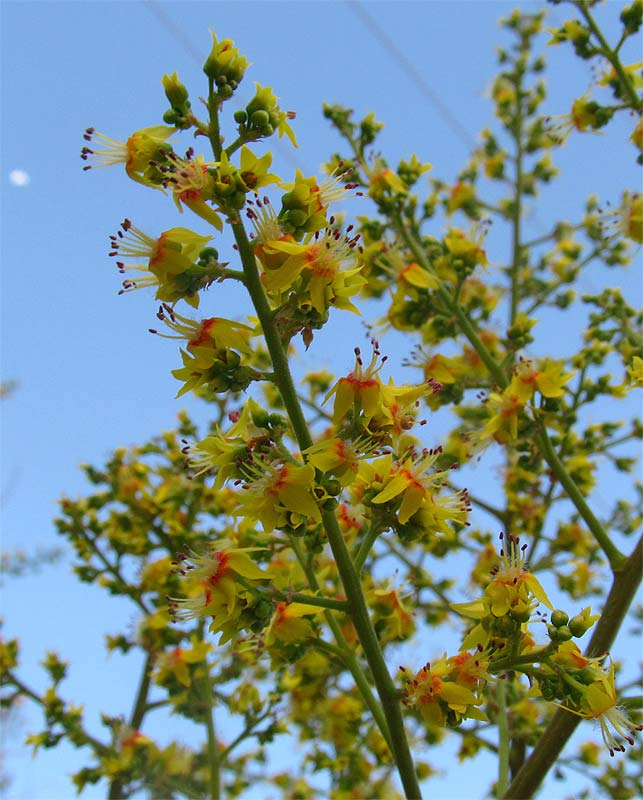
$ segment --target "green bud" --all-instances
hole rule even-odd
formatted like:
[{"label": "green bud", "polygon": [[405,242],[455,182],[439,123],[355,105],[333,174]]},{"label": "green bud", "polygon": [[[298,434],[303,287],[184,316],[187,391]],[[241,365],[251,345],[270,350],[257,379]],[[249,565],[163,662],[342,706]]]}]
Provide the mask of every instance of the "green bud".
[{"label": "green bud", "polygon": [[286,418],[282,415],[277,413],[271,413],[268,418],[268,425],[273,429],[286,429],[288,425]]},{"label": "green bud", "polygon": [[578,638],[582,637],[593,624],[593,622],[589,622],[589,620],[581,615],[577,615],[570,620],[568,627],[574,637]]},{"label": "green bud", "polygon": [[547,626],[547,631],[549,636],[552,641],[558,641],[558,628],[555,626],[551,624]]},{"label": "green bud", "polygon": [[570,629],[566,624],[557,628],[557,640],[561,642],[569,641],[573,635]]},{"label": "green bud", "polygon": [[554,690],[552,686],[546,682],[542,682],[539,686],[540,686],[540,690],[542,695],[545,700],[550,701],[554,700],[556,695]]},{"label": "green bud", "polygon": [[[248,64],[247,59],[241,55],[231,39],[225,39],[219,42],[215,34],[211,32],[213,42],[212,49],[203,67],[204,73],[220,87],[219,96],[226,98],[232,95],[236,86],[242,79]],[[235,86],[229,86],[227,81],[235,81]],[[225,84],[227,92],[222,91]]]},{"label": "green bud", "polygon": [[163,121],[171,125],[175,125],[179,118],[179,116],[174,109],[170,109],[163,114]]},{"label": "green bud", "polygon": [[170,75],[164,75],[162,79],[162,84],[167,98],[171,106],[176,109],[182,109],[188,99],[188,90],[178,78],[177,71]]},{"label": "green bud", "polygon": [[252,113],[250,117],[250,122],[252,126],[257,128],[262,129],[269,125],[270,121],[270,117],[267,111],[263,110],[257,110]]},{"label": "green bud", "polygon": [[577,679],[585,685],[589,685],[596,680],[596,670],[590,666],[586,666],[576,675]]},{"label": "green bud", "polygon": [[239,366],[241,361],[240,355],[236,351],[232,350],[226,350],[225,353],[226,365],[228,369],[233,369]]},{"label": "green bud", "polygon": [[531,615],[529,607],[521,609],[510,609],[509,613],[512,619],[521,624],[526,622],[530,619]]},{"label": "green bud", "polygon": [[643,21],[643,0],[636,0],[629,6],[625,7],[621,13],[620,18],[628,34],[635,34],[639,29]]},{"label": "green bud", "polygon": [[262,409],[257,410],[253,410],[251,414],[252,419],[254,424],[258,427],[263,428],[268,428],[270,423],[269,422],[269,416],[268,412]]},{"label": "green bud", "polygon": [[213,247],[207,247],[200,251],[199,258],[199,264],[206,266],[211,260],[217,261],[219,255],[217,250]]},{"label": "green bud", "polygon": [[568,624],[569,618],[568,614],[561,610],[557,609],[552,612],[551,617],[551,622],[556,628],[560,628],[560,627]]},{"label": "green bud", "polygon": [[509,616],[503,616],[505,617],[496,618],[492,625],[492,629],[493,633],[502,637],[510,637],[517,629],[518,623]]},{"label": "green bud", "polygon": [[234,112],[233,117],[235,121],[239,124],[243,124],[247,122],[248,116],[244,109],[239,109]]}]

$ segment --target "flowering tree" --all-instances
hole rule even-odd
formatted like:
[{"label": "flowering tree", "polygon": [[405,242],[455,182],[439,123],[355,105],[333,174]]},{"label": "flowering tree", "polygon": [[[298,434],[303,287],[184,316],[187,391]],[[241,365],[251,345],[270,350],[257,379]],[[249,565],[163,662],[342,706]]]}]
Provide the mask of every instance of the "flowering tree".
[{"label": "flowering tree", "polygon": [[[459,737],[462,760],[492,752],[498,764],[494,797],[530,798],[551,768],[582,768],[611,797],[637,796],[635,744],[637,699],[618,694],[616,664],[607,656],[641,582],[642,544],[630,542],[642,519],[628,494],[600,519],[590,501],[599,461],[620,474],[633,472],[632,444],[642,437],[641,421],[615,422],[605,413],[606,398],[619,402],[643,384],[639,313],[609,283],[643,240],[642,196],[626,191],[612,212],[590,197],[578,222],[561,221],[532,241],[523,232],[524,205],[557,176],[552,156],[569,137],[606,127],[615,115],[630,115],[634,149],[643,150],[640,65],[623,65],[619,51],[641,26],[643,3],[637,0],[621,9],[622,36],[612,46],[595,23],[590,2],[573,2],[575,16],[551,32],[551,44],[570,43],[579,57],[595,63],[600,77],[564,117],[542,117],[544,57],[534,51],[543,15],[514,13],[504,22],[513,44],[499,53],[500,71],[491,90],[497,118],[454,183],[422,178],[432,168],[412,154],[393,169],[373,147],[382,124],[335,105],[323,110],[344,142],[323,180],[297,172],[289,182],[270,172],[273,157],[262,146],[274,134],[297,146],[290,113],[282,110],[272,89],[258,85],[246,108],[235,108],[235,94],[249,64],[230,39],[216,39],[205,63],[207,117],[199,117],[176,73],[162,77],[169,106],[160,125],[139,130],[121,143],[88,128],[82,157],[90,167],[124,164],[129,179],[167,194],[202,232],[179,226],[163,231],[143,232],[127,218],[112,237],[110,253],[124,277],[122,292],[151,289],[158,303],[159,336],[181,341],[178,395],[194,392],[212,409],[210,429],[200,432],[184,413],[177,428],[139,447],[117,449],[104,467],[85,467],[92,492],[80,500],[63,499],[58,527],[77,552],[77,577],[130,600],[139,615],[137,630],[108,636],[109,650],[143,653],[144,663],[130,718],[103,716],[107,734],[101,741],[88,733],[81,708],[63,699],[59,686],[68,666],[53,652],[43,662],[52,684],[41,694],[20,679],[17,641],[5,641],[0,648],[5,707],[26,696],[42,707],[46,724],[29,738],[35,749],[67,741],[90,752],[90,762],[73,777],[78,789],[106,778],[111,799],[127,797],[142,789],[154,797],[239,797],[249,786],[291,798],[312,797],[328,784],[330,797],[421,797],[447,730]],[[343,375],[317,371],[293,379],[292,357],[299,347],[314,352],[316,333],[332,320],[375,307],[382,318],[376,327],[403,332],[411,342],[411,382],[394,383],[373,326],[366,346],[349,348]],[[536,322],[563,313],[582,327],[582,347],[570,357],[542,356]],[[155,738],[151,718],[163,709],[190,720],[204,732],[201,747]],[[217,303],[216,286],[235,283],[251,303],[245,321],[231,320]],[[493,496],[465,489],[467,463],[501,465]],[[506,266],[488,260],[484,238],[494,218],[510,233]],[[571,752],[563,747],[582,719],[597,720],[610,761],[592,738]],[[267,762],[271,742],[298,742],[297,764],[277,772]],[[441,443],[426,441],[432,413],[449,409],[451,424]],[[591,294],[577,293],[579,274],[591,265],[606,288]],[[360,208],[356,223],[347,225],[334,206],[349,197]],[[179,148],[180,133],[211,147],[208,156]],[[445,629],[460,634],[452,650],[441,654]],[[228,236],[234,241],[231,261],[219,257]]]}]

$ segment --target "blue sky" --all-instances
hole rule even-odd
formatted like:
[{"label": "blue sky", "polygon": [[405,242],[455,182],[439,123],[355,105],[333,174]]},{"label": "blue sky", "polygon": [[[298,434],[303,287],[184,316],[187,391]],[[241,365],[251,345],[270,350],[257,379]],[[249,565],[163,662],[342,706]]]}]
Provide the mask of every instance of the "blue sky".
[{"label": "blue sky", "polygon": [[[87,125],[122,140],[133,130],[158,123],[165,106],[160,77],[176,70],[195,96],[205,90],[196,53],[208,54],[211,29],[234,40],[253,64],[240,91],[241,100],[250,98],[255,80],[274,88],[283,108],[297,110],[294,126],[301,148],[296,152],[276,147],[274,170],[285,177],[297,166],[310,175],[341,145],[321,114],[321,102],[338,102],[355,108],[358,116],[373,111],[386,125],[378,145],[392,164],[414,152],[434,164],[433,175],[450,180],[464,163],[469,149],[462,128],[472,138],[491,121],[491,105],[485,94],[495,70],[494,51],[502,36],[496,21],[513,7],[506,2],[275,2],[3,2],[2,7],[2,378],[18,381],[16,394],[3,402],[2,549],[49,547],[59,544],[51,523],[57,498],[86,491],[78,463],[100,463],[115,445],[138,443],[171,426],[182,407],[204,413],[194,401],[174,398],[177,386],[169,371],[179,365],[175,347],[146,333],[153,320],[153,306],[142,291],[118,298],[119,277],[107,253],[107,239],[125,216],[150,233],[179,224],[174,206],[160,194],[126,180],[120,168],[83,173],[78,155]],[[44,677],[37,664],[46,649],[55,649],[74,665],[64,694],[85,705],[93,715],[108,702],[110,712],[129,713],[130,694],[123,690],[132,665],[114,655],[107,663],[102,651],[103,632],[115,630],[130,611],[90,588],[74,584],[66,559],[36,575],[6,582],[2,599],[7,635],[21,635],[25,679],[41,688]],[[618,145],[628,127],[626,122],[615,124],[613,136],[581,138],[555,158],[563,176],[527,223],[534,230],[548,221],[580,212],[581,198],[594,191],[617,202],[621,189],[636,182],[631,149]],[[76,753],[47,752],[32,762],[19,743],[38,715],[25,706],[17,730],[5,741],[14,799],[71,797],[67,773],[83,763]],[[564,113],[590,82],[589,71],[563,48],[549,48],[547,54],[556,76],[546,108],[551,114]],[[353,342],[344,353],[343,342],[362,336],[358,321],[341,317],[306,363],[344,370],[351,365]],[[506,259],[504,239],[495,232],[488,249],[491,262]],[[640,292],[637,278],[617,272],[613,278],[631,292]],[[8,175],[21,169],[31,178],[26,186],[14,185]],[[599,15],[616,19],[615,4],[608,4]],[[103,797],[103,790],[88,788],[85,798]],[[559,330],[545,339],[560,348]],[[564,6],[552,11],[559,23],[565,18]],[[547,797],[564,797],[564,791],[553,787]],[[523,9],[544,7],[542,3],[522,3]],[[382,30],[396,49],[382,42]]]}]

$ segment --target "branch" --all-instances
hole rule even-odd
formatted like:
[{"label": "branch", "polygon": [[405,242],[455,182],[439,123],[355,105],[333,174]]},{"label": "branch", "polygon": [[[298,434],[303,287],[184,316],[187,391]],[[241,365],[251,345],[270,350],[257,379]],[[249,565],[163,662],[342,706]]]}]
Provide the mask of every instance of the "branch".
[{"label": "branch", "polygon": [[[643,577],[643,537],[641,537],[634,550],[621,569],[617,570],[600,619],[585,653],[586,657],[596,657],[605,654],[611,647],[624,621],[625,617]],[[545,778],[548,772],[555,763],[566,744],[580,722],[580,718],[563,709],[559,709],[546,729],[542,734],[538,743],[515,777],[504,796],[504,800],[521,800],[532,797]]]}]

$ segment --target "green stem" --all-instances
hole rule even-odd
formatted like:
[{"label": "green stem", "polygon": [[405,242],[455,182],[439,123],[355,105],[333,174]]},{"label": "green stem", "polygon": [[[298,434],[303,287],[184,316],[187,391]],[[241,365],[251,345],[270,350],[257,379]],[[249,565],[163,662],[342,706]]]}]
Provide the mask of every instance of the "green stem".
[{"label": "green stem", "polygon": [[152,653],[148,653],[141,675],[141,678],[129,724],[132,729],[137,730],[140,728],[147,710],[147,699],[151,683],[151,674],[154,667],[155,658]]},{"label": "green stem", "polygon": [[[13,685],[18,690],[20,694],[27,697],[40,706],[45,707],[45,703],[41,697],[33,690],[21,681],[11,670],[7,670],[3,677],[7,685]],[[100,757],[107,756],[112,752],[110,748],[83,730],[82,735],[84,742],[93,749],[95,754]]]},{"label": "green stem", "polygon": [[630,107],[634,110],[640,112],[641,101],[636,92],[615,51],[612,50],[594,19],[586,3],[584,2],[575,2],[576,6],[585,19],[589,27],[596,37],[600,44],[604,55],[613,67],[621,82],[623,88],[628,96]]},{"label": "green stem", "polygon": [[[420,798],[421,794],[404,727],[398,692],[387,669],[379,643],[369,615],[358,574],[350,557],[335,515],[333,511],[322,511],[322,518],[328,539],[347,598],[351,616],[377,689],[388,725],[393,753],[407,798]],[[279,390],[301,451],[305,450],[312,445],[312,439],[295,389],[286,354],[280,340],[260,278],[254,254],[243,225],[240,221],[231,225],[241,260],[248,290],[259,319],[273,366],[275,383]]]},{"label": "green stem", "polygon": [[[587,657],[597,657],[606,653],[611,647],[621,627],[643,577],[643,537],[641,537],[633,551],[622,566],[615,571],[613,582],[600,618],[585,653]],[[540,738],[538,743],[513,780],[504,796],[504,800],[521,800],[532,797],[539,787],[550,769],[555,764],[564,748],[580,721],[578,717],[560,708]]]},{"label": "green stem", "polygon": [[222,147],[220,129],[219,125],[218,106],[215,100],[214,80],[208,76],[208,100],[209,124],[208,135],[216,162],[221,160]]},{"label": "green stem", "polygon": [[298,400],[287,357],[272,318],[272,313],[262,285],[254,254],[243,224],[239,221],[231,225],[241,260],[249,294],[260,322],[266,343],[272,362],[276,384],[280,392],[300,449],[304,451],[313,444],[304,415]]},{"label": "green stem", "polygon": [[523,153],[522,130],[522,107],[523,99],[522,80],[519,76],[516,87],[516,100],[515,125],[512,131],[516,144],[514,194],[512,220],[512,260],[510,270],[510,304],[509,327],[513,326],[518,312],[520,280],[520,266],[522,251],[521,233],[523,182]]},{"label": "green stem", "polygon": [[507,704],[506,679],[499,679],[496,684],[496,698],[498,706],[497,718],[498,732],[498,770],[497,793],[497,797],[503,797],[508,787],[509,781],[509,759],[510,741],[507,710]]},{"label": "green stem", "polygon": [[[535,441],[554,474],[565,490],[581,516],[591,530],[609,561],[613,571],[623,564],[625,558],[615,546],[589,507],[580,491],[558,457],[548,438],[545,427],[542,421],[539,425],[540,431],[536,436]],[[502,369],[489,352],[478,335],[473,324],[459,306],[453,305],[452,310],[457,318],[464,333],[500,387],[504,388],[508,385],[508,381]],[[418,261],[430,269],[421,247],[409,234],[399,215],[396,219],[399,229]],[[437,291],[449,305],[452,301],[445,287],[441,286]]]},{"label": "green stem", "polygon": [[241,147],[246,143],[246,139],[244,137],[238,136],[232,143],[225,148],[225,152],[227,155],[229,157]]},{"label": "green stem", "polygon": [[310,606],[324,608],[346,613],[348,610],[348,603],[344,600],[335,599],[322,596],[315,596],[299,592],[286,592],[278,590],[273,587],[270,594],[279,599],[291,603],[295,602]]},{"label": "green stem", "polygon": [[[129,720],[129,727],[136,732],[140,729],[145,715],[147,711],[147,699],[151,683],[151,675],[154,664],[155,658],[152,653],[148,653],[143,668],[133,710]],[[123,786],[123,782],[121,778],[116,777],[111,781],[108,792],[108,800],[119,800],[125,797]]]},{"label": "green stem", "polygon": [[613,571],[618,570],[627,559],[617,548],[589,507],[580,491],[555,451],[548,436],[545,425],[539,420],[539,431],[535,437],[535,441],[553,473],[565,490],[568,496],[589,528],[608,560]]},{"label": "green stem", "polygon": [[[337,648],[321,640],[316,641],[316,646],[326,645],[336,655],[340,658],[349,670],[366,706],[371,712],[389,748],[393,753],[393,748],[389,728],[381,706],[377,702],[365,677],[364,672],[348,644],[335,617],[328,610],[325,614],[325,619],[337,643]],[[309,584],[314,591],[320,590],[315,572],[310,568],[297,540],[291,539],[293,550],[307,577]]]},{"label": "green stem", "polygon": [[98,546],[94,538],[82,531],[85,540],[102,563],[107,571],[116,579],[122,588],[123,593],[132,599],[145,615],[149,615],[150,612],[134,587],[131,587],[122,576],[117,566],[114,566],[106,557]]},{"label": "green stem", "polygon": [[557,650],[557,645],[552,643],[543,647],[539,650],[533,651],[523,655],[510,656],[492,661],[489,666],[489,671],[495,674],[501,672],[505,672],[509,670],[521,671],[521,665],[539,663]]},{"label": "green stem", "polygon": [[[563,286],[567,285],[571,282],[567,280],[559,280],[544,289],[524,312],[528,317],[544,304],[551,295]],[[584,268],[600,254],[600,249],[595,248],[580,262],[576,264],[575,271],[576,275],[581,273]]]},{"label": "green stem", "polygon": [[377,538],[381,532],[376,526],[372,526],[367,532],[364,538],[360,544],[354,559],[355,570],[360,574],[364,564]]},{"label": "green stem", "polygon": [[214,707],[212,687],[210,681],[208,660],[204,660],[203,668],[204,672],[202,683],[202,692],[204,701],[206,708],[205,718],[207,734],[207,743],[209,774],[209,788],[211,800],[219,800],[221,792],[220,784],[221,778],[220,771],[221,763],[221,755],[218,746],[215,727],[214,714]]},{"label": "green stem", "polygon": [[317,413],[318,417],[324,419],[329,422],[332,422],[332,415],[324,410],[318,405],[313,401],[298,393],[297,396],[299,402],[304,404]]},{"label": "green stem", "polygon": [[270,707],[258,717],[249,722],[246,726],[221,753],[221,760],[226,759],[233,750],[243,741],[251,735],[256,727],[263,721],[271,715],[272,711],[272,707]]}]

